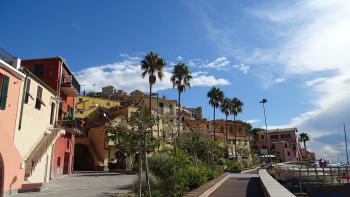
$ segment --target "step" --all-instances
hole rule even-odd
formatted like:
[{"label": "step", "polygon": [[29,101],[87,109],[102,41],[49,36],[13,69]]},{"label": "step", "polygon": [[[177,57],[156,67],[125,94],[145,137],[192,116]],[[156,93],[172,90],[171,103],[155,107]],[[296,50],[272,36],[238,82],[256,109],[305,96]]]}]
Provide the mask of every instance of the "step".
[{"label": "step", "polygon": [[18,193],[34,192],[40,192],[42,190],[43,186],[43,184],[41,183],[26,183],[22,184],[22,185],[20,189],[18,189]]}]

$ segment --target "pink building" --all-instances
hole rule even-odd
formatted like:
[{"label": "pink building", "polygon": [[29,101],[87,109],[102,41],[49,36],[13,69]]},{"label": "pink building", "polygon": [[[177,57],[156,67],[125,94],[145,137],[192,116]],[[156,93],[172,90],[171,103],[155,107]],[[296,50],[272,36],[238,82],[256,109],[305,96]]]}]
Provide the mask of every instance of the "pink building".
[{"label": "pink building", "polygon": [[21,156],[16,147],[14,143],[14,136],[16,124],[16,116],[19,99],[22,80],[25,76],[17,70],[17,60],[12,60],[11,62],[0,56],[0,195],[12,193],[21,187],[24,177],[24,163]]},{"label": "pink building", "polygon": [[[293,161],[297,161],[300,156],[299,152],[300,148],[300,147],[297,141],[297,137],[296,132],[298,132],[297,128],[286,128],[284,129],[280,129],[270,130],[266,133],[265,131],[258,132],[255,144],[259,151],[261,155],[263,155],[267,154],[268,145],[268,141],[269,143],[271,154],[276,156],[281,162]],[[268,137],[267,139],[267,134],[268,132]]]}]

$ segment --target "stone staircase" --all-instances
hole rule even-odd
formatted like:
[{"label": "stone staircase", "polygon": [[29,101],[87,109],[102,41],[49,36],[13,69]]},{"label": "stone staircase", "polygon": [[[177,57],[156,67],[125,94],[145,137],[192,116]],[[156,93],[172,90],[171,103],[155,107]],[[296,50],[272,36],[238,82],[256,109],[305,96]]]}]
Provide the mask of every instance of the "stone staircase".
[{"label": "stone staircase", "polygon": [[26,167],[25,172],[25,176],[24,180],[27,181],[30,176],[31,176],[33,171],[34,171],[37,164],[39,163],[43,156],[47,151],[49,147],[54,141],[57,137],[57,136],[60,132],[60,130],[58,129],[53,129],[52,128],[51,133],[47,134],[44,135],[34,148],[26,159],[25,161]]}]

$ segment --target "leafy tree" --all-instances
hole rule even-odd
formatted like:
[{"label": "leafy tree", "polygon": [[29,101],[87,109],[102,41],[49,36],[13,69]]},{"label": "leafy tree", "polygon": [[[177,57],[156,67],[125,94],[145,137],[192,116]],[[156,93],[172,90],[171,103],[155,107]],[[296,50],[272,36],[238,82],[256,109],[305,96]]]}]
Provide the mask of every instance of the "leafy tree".
[{"label": "leafy tree", "polygon": [[299,141],[302,142],[303,142],[305,151],[307,150],[306,147],[306,142],[311,140],[310,139],[310,138],[308,134],[306,133],[300,133],[299,136]]},{"label": "leafy tree", "polygon": [[[181,102],[181,93],[183,93],[185,91],[186,87],[190,87],[190,82],[192,78],[191,72],[186,64],[182,63],[178,63],[178,64],[174,66],[174,68],[172,72],[172,75],[170,79],[173,84],[173,87],[177,89],[178,93],[178,109],[180,112]],[[180,126],[179,122],[180,118],[180,113],[178,113],[178,136],[180,136]]]},{"label": "leafy tree", "polygon": [[230,102],[230,115],[231,113],[234,117],[234,123],[233,128],[235,136],[235,152],[236,160],[238,160],[237,151],[237,133],[235,129],[235,122],[236,116],[240,113],[242,113],[244,103],[239,99],[235,97],[236,98],[231,99]]},{"label": "leafy tree", "polygon": [[109,97],[106,93],[100,92],[91,92],[86,95],[92,97],[103,98],[108,99]]},{"label": "leafy tree", "polygon": [[215,109],[219,107],[222,100],[223,100],[224,96],[224,95],[223,91],[218,88],[214,87],[212,87],[210,91],[207,94],[208,99],[209,97],[209,103],[213,108],[213,119],[214,123],[213,134],[214,135],[213,138],[215,142],[216,137],[215,136],[215,122],[216,124],[215,115]]},{"label": "leafy tree", "polygon": [[265,129],[261,128],[253,128],[250,132],[253,137],[256,137],[258,132],[263,131],[267,131]]},{"label": "leafy tree", "polygon": [[146,131],[149,129],[155,124],[156,118],[145,109],[140,107],[136,112],[131,113],[131,115],[127,122],[129,124],[120,124],[113,122],[107,126],[105,135],[108,141],[115,142],[121,150],[131,156],[134,150],[134,154],[138,149],[139,157],[139,191],[141,196],[142,180],[142,170],[143,166],[142,162],[144,159],[145,167],[148,192],[151,197],[149,181],[147,178],[148,171],[147,158],[147,152],[150,152],[154,150],[156,146],[156,140]]}]

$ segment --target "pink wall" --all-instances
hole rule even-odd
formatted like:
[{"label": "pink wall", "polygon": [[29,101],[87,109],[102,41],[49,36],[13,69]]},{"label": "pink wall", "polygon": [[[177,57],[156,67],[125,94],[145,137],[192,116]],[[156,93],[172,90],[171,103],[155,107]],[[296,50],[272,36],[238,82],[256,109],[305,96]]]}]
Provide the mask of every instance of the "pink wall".
[{"label": "pink wall", "polygon": [[19,100],[19,96],[21,87],[21,80],[17,78],[10,73],[1,68],[0,69],[0,73],[1,73],[9,77],[8,95],[5,110],[0,109],[0,153],[3,159],[4,165],[4,190],[5,192],[11,189],[16,189],[20,188],[24,178],[24,169],[20,169],[22,159],[20,155],[13,142],[14,135],[16,122],[16,118],[17,108]]},{"label": "pink wall", "polygon": [[65,163],[65,153],[69,153],[69,157],[67,161],[68,165],[67,168],[67,172],[66,174],[71,174],[73,170],[74,152],[75,136],[71,134],[67,134],[65,135],[61,135],[56,141],[54,147],[54,152],[52,166],[51,178],[53,178],[65,174],[64,169]]}]

